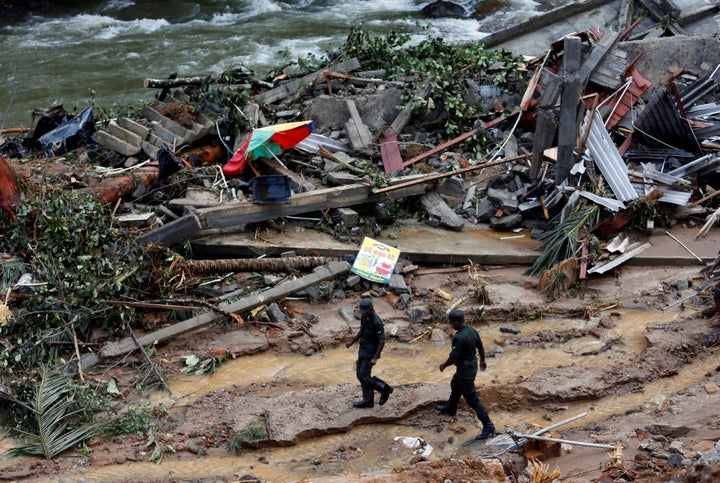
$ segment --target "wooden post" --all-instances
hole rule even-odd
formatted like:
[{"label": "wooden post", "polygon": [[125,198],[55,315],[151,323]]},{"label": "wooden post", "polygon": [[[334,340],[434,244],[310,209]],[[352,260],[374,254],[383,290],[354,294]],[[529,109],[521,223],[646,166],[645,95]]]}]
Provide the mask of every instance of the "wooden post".
[{"label": "wooden post", "polygon": [[559,185],[568,178],[574,161],[574,155],[573,151],[577,136],[580,101],[583,85],[579,75],[581,56],[581,41],[579,37],[569,36],[564,38],[564,52],[561,72],[562,82],[562,88],[558,137],[558,149],[555,184]]}]

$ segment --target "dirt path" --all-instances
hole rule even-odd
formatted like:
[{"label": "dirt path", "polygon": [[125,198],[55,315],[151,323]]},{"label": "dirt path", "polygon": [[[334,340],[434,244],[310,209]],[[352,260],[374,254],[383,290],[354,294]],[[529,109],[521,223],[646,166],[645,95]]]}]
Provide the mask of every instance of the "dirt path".
[{"label": "dirt path", "polygon": [[[255,423],[266,424],[267,434],[258,442],[245,442],[243,446],[261,461],[267,448],[296,445],[324,435],[342,433],[366,424],[390,423],[420,430],[452,431],[455,421],[438,414],[433,406],[445,396],[446,388],[433,383],[398,386],[395,401],[371,415],[350,409],[350,403],[357,395],[355,380],[339,386],[295,384],[290,387],[281,380],[208,393],[194,402],[182,413],[175,413],[161,420],[161,442],[175,450],[174,460],[227,453],[234,435]],[[581,400],[591,406],[604,397],[639,392],[659,380],[676,377],[691,368],[712,366],[715,348],[704,348],[713,321],[698,316],[703,307],[688,305],[675,322],[650,325],[644,330],[648,346],[634,357],[612,345],[592,356],[599,362],[591,368],[572,365],[548,368],[518,367],[517,379],[511,384],[492,383],[480,386],[478,392],[490,411],[558,410]],[[638,407],[591,424],[561,431],[564,439],[602,443],[620,442],[624,449],[623,459],[615,465],[656,482],[681,470],[686,474],[707,471],[693,468],[694,458],[711,449],[719,438],[717,394],[720,378],[716,368],[704,374],[704,382],[663,398],[656,407]],[[485,275],[491,303],[485,306],[484,322],[495,326],[540,312],[545,316],[560,315],[583,319],[599,317],[601,308],[640,308],[650,313],[682,297],[685,286],[699,279],[697,268],[658,267],[654,268],[623,268],[614,276],[592,279],[580,292],[549,301],[541,297],[521,267],[489,269]],[[175,339],[159,349],[167,378],[180,373],[180,354],[209,354],[222,349],[237,358],[263,351],[309,353],[340,345],[356,327],[325,305],[288,302],[307,319],[316,321],[303,333],[290,336],[270,327],[252,325],[219,326]],[[508,452],[498,460],[482,458],[497,452],[498,447],[480,446],[464,451],[457,440],[449,446],[458,448],[453,460],[416,457],[412,465],[402,468],[376,468],[364,475],[347,475],[342,465],[342,448],[318,456],[318,475],[326,475],[327,481],[338,481],[338,472],[345,474],[347,481],[441,481],[445,478],[499,481],[502,471],[521,474],[526,465],[521,452]],[[48,462],[34,461],[2,466],[1,479],[57,477],[61,480],[73,479],[74,466],[115,467],[120,475],[124,464],[148,460],[144,437],[129,435],[116,441],[104,441],[92,446],[89,459],[81,456]],[[559,467],[567,481],[588,481],[599,476],[609,463],[608,451],[567,446],[560,457],[545,462]],[[413,287],[426,309],[444,310],[450,302],[440,294],[458,297],[468,292],[468,273],[416,276]],[[377,310],[383,314],[395,340],[408,342],[428,332],[428,324],[410,321],[405,311],[393,308],[393,296],[375,298]],[[514,344],[543,348],[550,342],[533,334],[511,338]],[[561,345],[580,334],[557,333],[551,344]],[[462,306],[470,315],[481,308],[476,299]],[[171,476],[172,462],[168,464],[167,481],[181,481]],[[361,294],[349,294],[345,303],[353,303]],[[227,481],[227,477],[209,477],[202,481]],[[444,333],[448,328],[440,322],[434,327]],[[682,453],[684,465],[671,455]]]}]

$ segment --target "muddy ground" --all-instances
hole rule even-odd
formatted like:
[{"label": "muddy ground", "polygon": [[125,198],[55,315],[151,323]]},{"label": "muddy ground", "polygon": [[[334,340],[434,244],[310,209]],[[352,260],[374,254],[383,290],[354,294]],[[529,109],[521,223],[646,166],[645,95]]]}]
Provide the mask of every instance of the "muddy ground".
[{"label": "muddy ground", "polygon": [[[297,444],[325,434],[343,432],[362,424],[389,423],[452,433],[457,420],[438,414],[434,408],[448,394],[446,385],[422,384],[399,386],[384,409],[368,415],[350,407],[359,393],[352,373],[346,384],[329,387],[308,384],[288,386],[281,379],[208,393],[179,413],[161,415],[162,443],[174,447],[173,461],[226,454],[233,435],[261,411],[272,424],[270,436],[259,442],[242,446],[262,463],[269,448]],[[683,389],[654,406],[642,406],[591,424],[559,429],[562,439],[599,443],[622,443],[623,455],[611,466],[610,451],[563,445],[562,456],[545,460],[548,468],[561,470],[561,481],[596,481],[602,474],[615,476],[615,481],[684,481],[715,480],[719,467],[694,463],[720,439],[718,396],[720,362],[703,376],[702,383]],[[704,317],[701,311],[711,305],[709,297],[692,299],[676,308],[678,315],[671,323],[649,325],[646,330],[647,348],[633,357],[613,345],[593,356],[599,362],[591,368],[571,365],[546,369],[519,366],[515,383],[494,383],[477,388],[489,411],[541,410],[551,413],[575,401],[593,402],[607,396],[637,392],[658,379],[676,377],[682,370],[717,358],[716,347],[707,348],[719,317]],[[623,267],[614,273],[589,280],[570,293],[550,301],[537,292],[535,280],[524,275],[524,267],[487,267],[482,276],[490,301],[478,323],[497,325],[534,315],[577,317],[578,329],[551,337],[535,335],[499,337],[484,344],[525,344],[540,348],[560,345],[575,337],[595,337],[612,325],[613,309],[659,310],[687,295],[701,279],[697,267]],[[241,357],[264,351],[310,354],[343,344],[357,328],[357,321],[350,322],[337,315],[339,307],[357,302],[362,292],[345,291],[345,299],[312,304],[301,300],[285,301],[284,308],[310,321],[299,334],[280,330],[267,323],[224,324],[179,337],[160,347],[155,360],[164,379],[180,375],[183,354]],[[366,474],[349,474],[341,468],[347,447],[316,455],[317,477],[306,481],[501,481],[509,474],[513,481],[528,481],[523,451],[512,451],[491,459],[498,447],[474,446],[470,452],[457,445],[462,436],[456,435],[457,456],[448,458],[415,457],[409,466],[376,468]],[[72,481],[77,467],[115,466],[120,482],[123,464],[148,460],[146,439],[137,435],[127,435],[112,441],[96,441],[86,453],[50,461],[28,460],[2,466],[0,478],[13,480],[53,478],[58,481]],[[453,331],[441,321],[411,323],[405,311],[394,308],[395,296],[373,293],[376,307],[387,322],[390,341],[409,344],[419,337],[450,337]],[[414,297],[430,309],[447,310],[447,294],[459,298],[475,285],[469,271],[418,276],[412,280]],[[113,373],[127,390],[136,374],[116,362],[103,367],[103,378]],[[460,306],[469,314],[477,314],[482,304],[475,298]],[[169,476],[146,481],[185,481],[172,474],[172,463],[166,461]],[[226,477],[209,475],[200,481],[229,481]],[[142,403],[135,392],[133,404]]]}]

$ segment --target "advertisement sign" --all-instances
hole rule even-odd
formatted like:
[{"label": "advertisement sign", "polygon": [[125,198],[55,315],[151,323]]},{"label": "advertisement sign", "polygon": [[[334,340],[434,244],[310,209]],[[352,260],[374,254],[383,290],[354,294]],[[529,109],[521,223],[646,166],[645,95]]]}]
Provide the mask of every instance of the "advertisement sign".
[{"label": "advertisement sign", "polygon": [[367,237],[365,237],[351,269],[352,272],[368,280],[381,283],[389,283],[390,277],[393,273],[396,264],[399,258],[400,250]]}]

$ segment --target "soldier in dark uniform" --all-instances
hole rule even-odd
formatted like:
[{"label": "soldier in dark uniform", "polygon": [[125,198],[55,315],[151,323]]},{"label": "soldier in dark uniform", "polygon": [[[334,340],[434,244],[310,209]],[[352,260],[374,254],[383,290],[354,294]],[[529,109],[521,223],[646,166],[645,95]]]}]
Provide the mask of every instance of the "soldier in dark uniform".
[{"label": "soldier in dark uniform", "polygon": [[371,375],[372,368],[380,357],[385,343],[385,335],[383,322],[374,310],[372,300],[368,298],[363,298],[360,303],[359,310],[361,321],[360,329],[355,337],[345,345],[348,349],[359,340],[359,347],[356,374],[362,388],[363,400],[353,403],[354,408],[371,408],[374,404],[374,390],[380,392],[379,404],[384,406],[394,389],[384,381]]},{"label": "soldier in dark uniform", "polygon": [[437,405],[437,410],[451,416],[455,416],[458,403],[462,395],[466,402],[475,412],[483,425],[482,431],[475,439],[483,440],[495,435],[495,427],[490,419],[484,406],[478,396],[475,384],[475,380],[478,369],[477,352],[480,357],[479,367],[483,372],[487,367],[483,345],[479,335],[474,328],[465,324],[463,311],[454,310],[449,313],[449,321],[452,327],[456,332],[452,342],[452,349],[447,360],[438,366],[441,372],[450,365],[456,365],[456,371],[451,381],[451,394],[446,404]]}]

